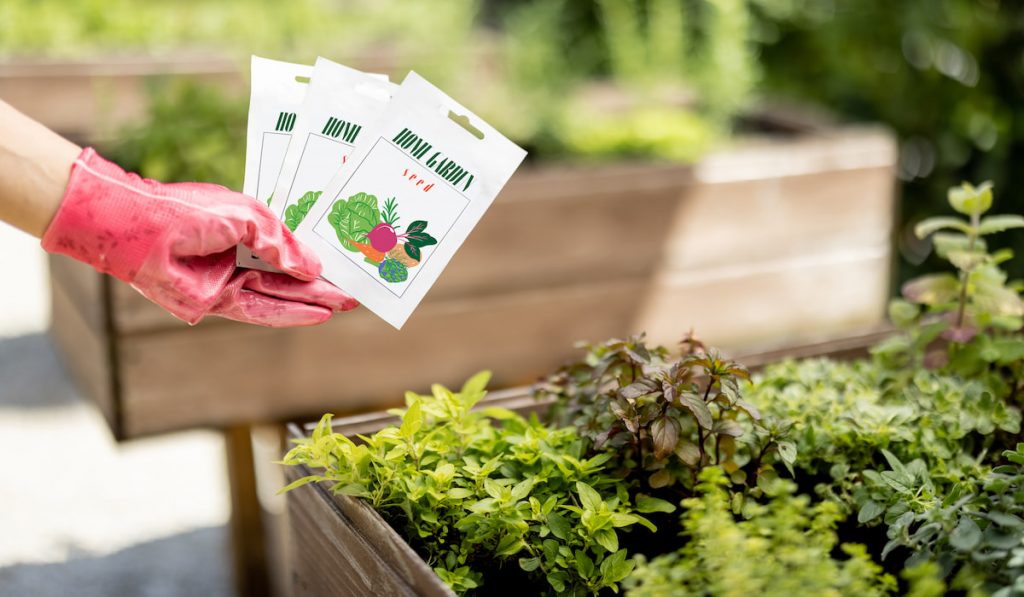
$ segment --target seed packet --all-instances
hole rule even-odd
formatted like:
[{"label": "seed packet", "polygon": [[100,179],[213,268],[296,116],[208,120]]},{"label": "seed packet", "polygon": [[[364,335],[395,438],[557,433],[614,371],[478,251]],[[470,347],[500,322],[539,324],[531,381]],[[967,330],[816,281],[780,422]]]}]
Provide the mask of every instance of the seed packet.
[{"label": "seed packet", "polygon": [[[243,184],[243,193],[269,204],[298,118],[298,111],[305,95],[313,68],[309,66],[278,61],[252,56],[251,61],[251,91],[248,118],[245,170]],[[238,265],[246,266],[257,261],[248,248],[239,245],[236,260]]]},{"label": "seed packet", "polygon": [[361,133],[357,147],[297,229],[296,236],[316,251],[324,265],[323,277],[353,295],[361,303],[399,330],[524,158],[527,153],[413,71],[406,78],[378,122],[371,129]]}]

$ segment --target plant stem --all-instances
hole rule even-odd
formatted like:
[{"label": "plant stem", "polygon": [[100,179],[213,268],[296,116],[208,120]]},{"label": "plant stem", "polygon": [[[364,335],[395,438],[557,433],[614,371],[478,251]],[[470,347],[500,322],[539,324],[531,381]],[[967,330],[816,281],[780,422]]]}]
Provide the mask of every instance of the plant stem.
[{"label": "plant stem", "polygon": [[[960,280],[960,290],[958,310],[956,324],[957,329],[962,327],[964,318],[967,298],[968,278],[972,268],[961,271]],[[971,213],[971,225],[972,229],[968,236],[968,252],[973,253],[977,238],[977,229],[980,223],[980,214],[976,213]]]}]

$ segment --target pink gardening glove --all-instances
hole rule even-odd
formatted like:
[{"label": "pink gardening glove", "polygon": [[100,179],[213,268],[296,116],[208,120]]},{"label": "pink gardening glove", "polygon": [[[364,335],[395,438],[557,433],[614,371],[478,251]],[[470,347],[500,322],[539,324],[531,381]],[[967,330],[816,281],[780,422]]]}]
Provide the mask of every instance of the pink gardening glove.
[{"label": "pink gardening glove", "polygon": [[[327,321],[334,311],[349,311],[359,303],[326,281],[317,279],[322,265],[312,252],[298,243],[268,208],[253,199],[218,185],[199,183],[163,184],[125,172],[87,147],[74,163],[63,200],[41,243],[46,252],[65,254],[133,285],[141,293],[180,319],[193,325],[209,314],[271,327],[311,325]],[[244,244],[284,274],[235,268],[235,246]]]}]

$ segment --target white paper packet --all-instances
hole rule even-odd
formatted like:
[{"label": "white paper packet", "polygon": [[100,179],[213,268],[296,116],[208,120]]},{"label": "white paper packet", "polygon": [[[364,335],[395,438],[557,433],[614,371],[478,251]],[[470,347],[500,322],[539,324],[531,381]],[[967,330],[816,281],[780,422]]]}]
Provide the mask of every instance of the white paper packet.
[{"label": "white paper packet", "polygon": [[[354,152],[297,229],[296,236],[317,252],[324,266],[323,277],[346,291],[387,322],[400,329],[524,158],[527,153],[413,71],[409,73],[380,119],[370,130],[364,131]],[[455,121],[468,122],[482,138]]]},{"label": "white paper packet", "polygon": [[326,186],[342,167],[355,146],[361,132],[380,117],[398,86],[390,83],[385,75],[367,74],[318,56],[293,136],[294,142],[288,148],[275,189],[271,207],[293,232]]},{"label": "white paper packet", "polygon": [[[262,58],[254,55],[251,59],[251,88],[247,127],[247,141],[243,193],[265,203],[270,201],[298,116],[298,111],[306,93],[313,67]],[[239,246],[236,255],[238,265],[247,266],[251,263],[259,263],[247,247]]]}]

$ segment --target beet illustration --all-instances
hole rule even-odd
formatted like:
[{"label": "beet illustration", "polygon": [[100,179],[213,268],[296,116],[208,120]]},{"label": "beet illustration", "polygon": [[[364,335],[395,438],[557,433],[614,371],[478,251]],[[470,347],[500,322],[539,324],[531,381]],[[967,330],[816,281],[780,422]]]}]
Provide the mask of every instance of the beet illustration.
[{"label": "beet illustration", "polygon": [[394,227],[388,223],[381,223],[374,227],[367,235],[370,245],[376,250],[385,253],[391,250],[397,245],[398,239],[398,235]]}]

